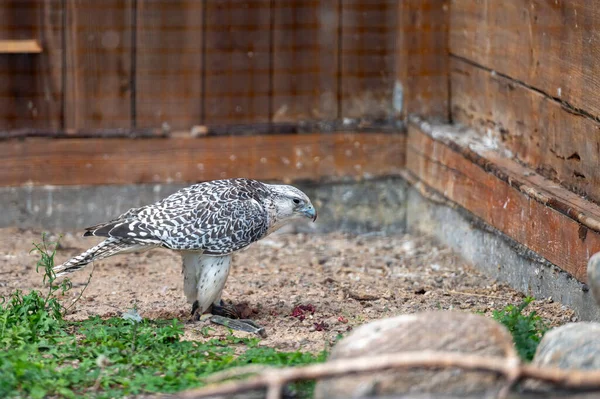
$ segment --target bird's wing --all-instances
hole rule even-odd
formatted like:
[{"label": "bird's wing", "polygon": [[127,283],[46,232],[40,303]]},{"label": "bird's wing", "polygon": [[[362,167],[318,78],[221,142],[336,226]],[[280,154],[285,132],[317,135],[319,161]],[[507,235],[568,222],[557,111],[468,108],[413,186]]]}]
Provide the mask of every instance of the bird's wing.
[{"label": "bird's wing", "polygon": [[216,255],[227,254],[244,247],[264,236],[268,229],[268,221],[267,212],[258,200],[260,190],[265,190],[261,183],[235,179],[228,181],[217,181],[194,185],[183,189],[154,204],[132,209],[112,221],[88,228],[85,235],[128,238],[161,245],[171,249],[201,251],[207,254]]},{"label": "bird's wing", "polygon": [[106,222],[85,228],[84,236],[97,236],[131,238],[140,238],[146,240],[159,240],[165,234],[164,230],[170,228],[176,223],[182,223],[186,221],[189,214],[194,210],[207,204],[207,185],[195,185],[183,189],[153,204],[130,209],[116,218]]},{"label": "bird's wing", "polygon": [[136,219],[131,218],[129,219],[119,219],[106,223],[87,228],[83,236],[98,236],[131,239],[148,243],[161,244],[160,237],[164,235],[163,229]]},{"label": "bird's wing", "polygon": [[179,250],[197,250],[210,255],[225,255],[240,249],[262,238],[268,230],[268,220],[267,213],[263,206],[255,199],[229,199],[221,201],[215,201],[192,211],[186,218],[188,222],[173,226],[168,232],[169,237],[162,241],[166,247]]},{"label": "bird's wing", "polygon": [[[130,220],[135,219],[136,215],[143,208],[132,208],[127,211],[119,216],[113,219],[108,222],[101,223],[91,226],[85,228],[86,234],[85,232],[84,236],[97,235],[92,233],[98,229],[99,230],[105,226],[121,221],[126,220]],[[102,234],[98,234],[99,236]]]}]

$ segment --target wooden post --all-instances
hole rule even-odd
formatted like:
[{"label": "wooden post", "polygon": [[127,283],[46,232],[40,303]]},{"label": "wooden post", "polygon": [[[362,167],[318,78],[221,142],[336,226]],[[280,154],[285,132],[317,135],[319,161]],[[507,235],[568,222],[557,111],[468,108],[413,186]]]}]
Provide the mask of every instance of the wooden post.
[{"label": "wooden post", "polygon": [[410,114],[415,114],[442,121],[450,120],[449,105],[449,57],[448,44],[449,8],[447,0],[400,0],[398,8],[397,71],[397,78],[394,89],[394,105],[398,116],[405,118]]}]

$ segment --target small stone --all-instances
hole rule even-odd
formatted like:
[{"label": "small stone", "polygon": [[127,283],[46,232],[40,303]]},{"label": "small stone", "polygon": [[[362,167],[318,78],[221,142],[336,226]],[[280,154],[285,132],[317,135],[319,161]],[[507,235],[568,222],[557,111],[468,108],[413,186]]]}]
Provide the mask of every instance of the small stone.
[{"label": "small stone", "polygon": [[336,283],[338,282],[334,279],[330,277],[327,277],[320,283],[325,285],[326,284]]},{"label": "small stone", "polygon": [[111,363],[110,361],[105,355],[101,354],[101,356],[100,354],[96,360],[96,363],[99,368],[104,368],[110,365]]},{"label": "small stone", "polygon": [[364,291],[354,290],[349,290],[348,292],[348,296],[353,299],[360,301],[371,301],[376,300],[381,298],[381,295],[373,294]]},{"label": "small stone", "polygon": [[406,241],[408,242],[404,242],[400,247],[403,252],[407,253],[411,253],[414,251],[415,247],[415,246],[414,242],[410,241]]},{"label": "small stone", "polygon": [[318,263],[319,265],[323,265],[327,263],[329,259],[329,257],[325,256],[318,258]]},{"label": "small stone", "polygon": [[[464,312],[444,311],[433,311],[379,320],[359,327],[335,345],[331,353],[330,360],[346,359],[367,356],[415,351],[446,351],[490,356],[511,357],[516,356],[510,333],[501,325],[493,320],[484,316]],[[481,394],[480,397],[494,397],[504,385],[504,378],[491,373],[453,369],[418,369],[412,370],[400,369],[318,381],[314,398],[355,398],[399,395],[405,393],[440,393],[462,397],[471,394]]]}]

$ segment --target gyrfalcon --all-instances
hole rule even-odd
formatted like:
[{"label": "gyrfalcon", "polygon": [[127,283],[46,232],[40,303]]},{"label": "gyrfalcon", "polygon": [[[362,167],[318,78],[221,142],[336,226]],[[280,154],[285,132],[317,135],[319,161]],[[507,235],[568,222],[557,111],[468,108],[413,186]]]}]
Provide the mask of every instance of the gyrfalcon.
[{"label": "gyrfalcon", "polygon": [[108,238],[92,248],[54,268],[55,274],[59,276],[79,270],[94,261],[115,255],[161,247],[181,252],[183,261],[184,289],[188,302],[192,304],[192,314],[198,316],[209,311],[214,314],[234,316],[230,309],[224,309],[221,295],[230,270],[233,253],[267,236],[290,221],[299,218],[307,218],[316,221],[317,212],[307,195],[293,186],[269,184],[242,178],[205,182],[187,187],[153,204],[131,209],[115,219],[86,229],[84,236],[100,236]]}]

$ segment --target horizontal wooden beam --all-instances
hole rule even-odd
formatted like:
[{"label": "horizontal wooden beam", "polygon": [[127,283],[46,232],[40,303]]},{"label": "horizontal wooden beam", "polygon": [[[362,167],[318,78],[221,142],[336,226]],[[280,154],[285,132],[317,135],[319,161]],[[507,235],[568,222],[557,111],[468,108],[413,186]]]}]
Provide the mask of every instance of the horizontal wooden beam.
[{"label": "horizontal wooden beam", "polygon": [[40,44],[37,40],[0,40],[0,54],[22,54],[33,53],[33,54],[42,52],[42,48]]},{"label": "horizontal wooden beam", "polygon": [[188,130],[172,130],[168,128],[122,128],[100,129],[65,129],[33,128],[12,129],[6,130],[0,129],[0,140],[37,137],[48,138],[138,138],[220,136],[270,135],[285,134],[299,134],[328,132],[377,133],[398,133],[404,131],[404,125],[402,121],[376,120],[345,119],[341,120],[328,120],[293,122],[279,122],[236,124],[212,124],[194,125]]},{"label": "horizontal wooden beam", "polygon": [[600,203],[600,134],[600,123],[594,119],[575,112],[556,100],[511,79],[504,77],[460,59],[452,58],[451,63],[452,113],[454,121],[463,123],[487,132],[492,138],[512,152],[516,159],[549,179],[560,182],[566,188]]},{"label": "horizontal wooden beam", "polygon": [[105,139],[57,139],[33,138],[0,141],[0,186],[17,186],[25,184],[42,185],[75,185],[190,182],[236,177],[246,177],[265,180],[334,179],[347,178],[361,179],[396,174],[404,167],[405,145],[405,135],[385,133],[313,133],[307,134],[212,137],[181,137],[134,139],[119,138]]},{"label": "horizontal wooden beam", "polygon": [[409,126],[407,144],[407,169],[424,183],[510,237],[569,273],[582,282],[586,282],[586,265],[590,256],[600,250],[600,207],[583,199],[515,162],[482,145],[478,146],[476,140],[469,140],[465,133],[457,133],[455,128],[447,128],[450,134],[444,134],[444,127],[432,129],[427,123],[414,123]]}]

